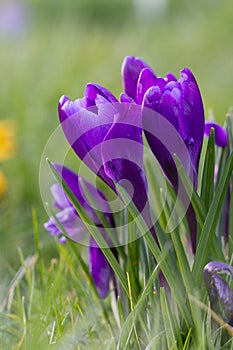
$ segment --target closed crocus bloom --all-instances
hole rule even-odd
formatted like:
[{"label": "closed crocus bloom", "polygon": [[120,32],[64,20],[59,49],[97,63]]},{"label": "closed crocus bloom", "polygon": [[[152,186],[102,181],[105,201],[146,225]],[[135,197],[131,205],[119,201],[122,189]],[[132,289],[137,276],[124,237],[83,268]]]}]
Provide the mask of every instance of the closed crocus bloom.
[{"label": "closed crocus bloom", "polygon": [[[186,146],[189,154],[193,172],[191,176],[196,187],[197,183],[197,173],[204,132],[204,113],[202,101],[199,89],[194,76],[188,68],[184,68],[180,73],[180,78],[178,81],[173,74],[168,73],[165,78],[157,77],[150,67],[145,63],[137,58],[130,57],[125,59],[123,66],[123,85],[125,89],[125,93],[137,103],[151,109],[161,118],[165,118],[177,131],[177,133]],[[147,131],[157,127],[155,121],[144,118],[143,125],[148,142],[153,152],[160,163],[166,175],[174,186],[177,187],[177,173],[175,164],[172,158],[172,154],[166,150],[166,144],[161,144],[158,139],[154,137],[155,133]],[[131,74],[132,71],[137,73]],[[151,118],[154,118],[152,113]]]},{"label": "closed crocus bloom", "polygon": [[[118,102],[116,98],[107,89],[97,84],[91,83],[86,86],[83,98],[72,101],[67,96],[62,96],[59,102],[58,110],[59,114],[59,118],[64,132],[68,141],[76,153],[94,173],[98,173],[101,178],[112,187],[113,185],[111,180],[106,175],[103,169],[100,149],[99,145],[103,142],[105,137],[113,122],[116,111],[111,103]],[[105,108],[101,108],[104,104]]]},{"label": "closed crocus bloom", "polygon": [[[200,154],[203,140],[204,128],[204,113],[203,106],[199,90],[193,75],[189,69],[187,68],[181,71],[180,79],[177,81],[173,80],[158,78],[158,84],[148,89],[144,96],[143,105],[157,112],[162,118],[166,118],[172,125],[176,129],[178,134],[188,150],[190,159],[192,166],[193,174],[188,174],[192,176],[194,184],[197,185],[197,177]],[[162,152],[158,146],[155,138],[151,137],[149,133],[146,132],[146,136],[149,144],[153,152],[157,158],[163,165],[163,169],[166,174],[172,183],[176,185],[175,179],[172,178],[176,173],[176,167],[173,161],[166,153]]]},{"label": "closed crocus bloom", "polygon": [[[65,243],[66,239],[62,232],[62,228],[72,240],[77,242],[81,242],[88,238],[89,234],[85,225],[80,218],[77,212],[65,194],[60,184],[55,184],[51,187],[51,191],[54,198],[54,206],[60,210],[56,215],[56,219],[52,216],[44,226],[46,230],[50,232],[50,235],[57,236],[60,243]],[[97,245],[93,238],[89,236],[89,258],[90,272],[100,297],[103,298],[108,294],[110,278],[112,274],[112,270],[101,250]],[[72,192],[93,221],[98,226],[102,226],[93,208],[89,204],[83,193],[80,189],[79,182],[81,177],[66,167],[59,164],[54,164],[55,168],[69,187]],[[100,197],[104,198],[103,194],[98,189],[98,193],[93,185],[84,179],[82,179],[84,184],[97,203]],[[106,201],[105,200],[106,210],[105,216],[110,226],[114,225],[112,216],[109,212],[110,210]]]},{"label": "closed crocus bloom", "polygon": [[233,278],[233,268],[225,263],[217,262],[209,262],[204,269],[204,279],[207,291],[208,292],[211,305],[211,307],[218,315],[223,311],[223,316],[230,325],[233,326],[233,292],[230,288],[228,284],[223,278],[218,275],[221,274],[226,274]]},{"label": "closed crocus bloom", "polygon": [[217,123],[212,121],[208,121],[206,122],[205,123],[205,127],[204,132],[207,137],[209,137],[211,129],[213,128],[215,133],[215,142],[217,146],[222,147],[226,147],[227,145],[227,130]]},{"label": "closed crocus bloom", "polygon": [[[127,96],[143,107],[143,128],[149,145],[153,153],[159,162],[165,174],[177,192],[179,191],[179,179],[176,165],[173,158],[173,154],[176,153],[195,187],[197,187],[198,169],[200,155],[203,141],[204,129],[204,112],[203,105],[199,89],[195,78],[189,69],[185,68],[181,71],[179,81],[172,73],[168,73],[165,78],[157,77],[151,68],[144,62],[137,58],[130,57],[126,59],[123,64],[123,85]],[[189,223],[193,252],[196,250],[196,234],[197,226],[195,214],[191,204],[187,210],[187,218]],[[137,72],[131,75],[130,72]]]},{"label": "closed crocus bloom", "polygon": [[147,183],[143,166],[143,155],[142,122],[141,107],[136,104],[132,99],[126,97],[128,103],[124,103],[124,97],[120,103],[113,94],[102,86],[90,82],[86,87],[83,98],[72,101],[64,96],[60,99],[58,111],[61,124],[64,132],[71,146],[82,161],[96,174],[100,177],[116,192],[114,182],[120,182],[127,191],[140,213],[144,210],[144,218],[151,227],[147,199]]}]

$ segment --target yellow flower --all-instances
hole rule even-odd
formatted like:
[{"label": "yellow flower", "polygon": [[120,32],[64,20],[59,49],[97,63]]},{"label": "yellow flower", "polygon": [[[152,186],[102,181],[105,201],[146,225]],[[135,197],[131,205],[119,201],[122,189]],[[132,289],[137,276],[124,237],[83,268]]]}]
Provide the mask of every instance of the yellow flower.
[{"label": "yellow flower", "polygon": [[[15,126],[13,122],[9,120],[0,120],[0,163],[12,157],[15,153]],[[0,199],[5,192],[7,188],[7,181],[2,172],[0,170]]]},{"label": "yellow flower", "polygon": [[5,192],[7,188],[7,182],[2,172],[0,170],[0,199]]},{"label": "yellow flower", "polygon": [[12,157],[15,153],[15,127],[13,122],[9,120],[0,120],[0,163]]}]

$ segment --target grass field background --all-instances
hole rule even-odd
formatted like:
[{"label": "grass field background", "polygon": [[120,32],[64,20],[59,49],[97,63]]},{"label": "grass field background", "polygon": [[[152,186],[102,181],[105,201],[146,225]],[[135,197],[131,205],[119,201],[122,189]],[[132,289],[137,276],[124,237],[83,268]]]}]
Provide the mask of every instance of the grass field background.
[{"label": "grass field background", "polygon": [[27,21],[23,32],[0,36],[1,53],[0,58],[0,119],[13,119],[16,125],[16,141],[17,147],[15,157],[1,164],[1,168],[8,180],[9,188],[0,203],[0,232],[1,238],[0,251],[1,277],[0,284],[4,295],[4,287],[14,275],[21,263],[18,249],[21,249],[25,257],[34,254],[35,250],[32,215],[32,207],[37,213],[42,253],[49,266],[49,261],[59,254],[54,241],[44,229],[42,224],[48,219],[40,197],[38,177],[40,160],[45,144],[58,124],[57,105],[60,96],[65,94],[74,99],[82,96],[86,83],[93,81],[105,86],[118,96],[122,90],[120,71],[123,58],[127,55],[139,56],[149,63],[160,77],[170,70],[178,76],[181,69],[186,66],[192,70],[199,84],[203,99],[207,118],[210,109],[218,122],[222,122],[228,109],[233,103],[233,47],[232,43],[233,23],[233,8],[230,0],[217,1],[211,0],[193,2],[171,1],[165,10],[146,14],[136,13],[133,3],[121,1],[110,2],[100,1],[98,6],[94,1],[33,1],[27,1]]}]

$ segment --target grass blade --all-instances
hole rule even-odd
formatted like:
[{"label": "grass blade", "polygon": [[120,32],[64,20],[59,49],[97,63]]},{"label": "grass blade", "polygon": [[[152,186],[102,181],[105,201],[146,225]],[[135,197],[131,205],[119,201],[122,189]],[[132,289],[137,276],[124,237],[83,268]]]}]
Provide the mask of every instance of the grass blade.
[{"label": "grass blade", "polygon": [[209,208],[213,198],[214,194],[214,181],[215,159],[215,147],[214,134],[214,130],[212,127],[208,142],[204,163],[204,167],[202,176],[201,189],[201,199],[207,209]]},{"label": "grass blade", "polygon": [[229,181],[232,175],[233,167],[233,152],[229,157],[226,163],[225,171],[216,189],[216,192],[209,210],[202,230],[198,244],[194,263],[193,268],[193,277],[198,287],[201,283],[202,279],[202,273],[204,266],[207,261],[207,259],[213,240],[213,236],[215,233],[216,228],[223,201],[228,187]]}]

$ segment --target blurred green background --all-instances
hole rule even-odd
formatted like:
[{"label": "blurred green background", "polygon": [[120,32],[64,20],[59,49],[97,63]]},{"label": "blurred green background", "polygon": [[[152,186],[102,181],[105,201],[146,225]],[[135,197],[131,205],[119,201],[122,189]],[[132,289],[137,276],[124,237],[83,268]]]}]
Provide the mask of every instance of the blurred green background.
[{"label": "blurred green background", "polygon": [[[222,0],[191,1],[177,0],[99,0],[27,0],[9,0],[0,2],[0,43],[1,47],[0,62],[0,119],[12,118],[16,124],[17,151],[15,157],[0,165],[1,169],[7,177],[9,184],[8,192],[0,200],[0,255],[1,271],[4,275],[11,271],[11,267],[16,268],[19,261],[17,248],[20,247],[26,256],[34,251],[33,227],[31,216],[32,207],[36,209],[39,221],[41,238],[45,253],[49,256],[53,250],[53,241],[43,227],[43,223],[48,219],[40,197],[38,174],[41,155],[48,139],[58,124],[57,105],[60,96],[65,94],[72,98],[82,97],[86,82],[93,81],[105,86],[118,96],[122,90],[120,71],[123,58],[127,55],[136,55],[147,61],[157,74],[163,76],[168,70],[178,75],[181,69],[187,66],[194,72],[202,94],[206,113],[211,109],[217,121],[222,122],[228,109],[233,103],[233,47],[232,43],[233,25],[233,10],[232,1]],[[5,3],[11,4],[12,10],[18,9],[18,16],[3,15]]]}]

